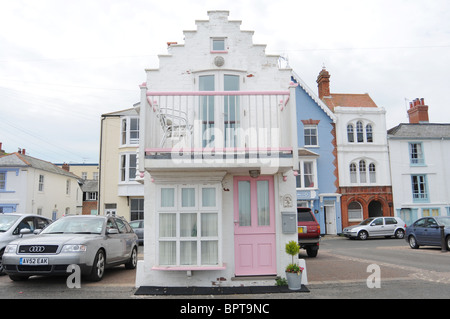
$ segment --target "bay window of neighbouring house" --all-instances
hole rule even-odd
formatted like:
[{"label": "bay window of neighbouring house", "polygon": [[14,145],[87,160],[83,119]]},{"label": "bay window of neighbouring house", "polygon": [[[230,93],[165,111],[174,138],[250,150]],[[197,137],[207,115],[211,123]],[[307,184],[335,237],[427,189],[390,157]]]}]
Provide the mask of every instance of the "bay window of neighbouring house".
[{"label": "bay window of neighbouring house", "polygon": [[124,117],[126,118],[122,118],[121,127],[121,144],[124,145],[128,145],[139,144],[139,118],[135,117]]},{"label": "bay window of neighbouring house", "polygon": [[157,188],[157,232],[158,242],[157,249],[158,265],[163,266],[183,267],[190,266],[216,266],[221,264],[221,250],[220,246],[221,238],[220,224],[221,218],[219,185],[210,184],[194,184],[192,185],[162,185]]},{"label": "bay window of neighbouring house", "polygon": [[296,178],[296,187],[299,188],[317,188],[317,171],[316,162],[315,160],[311,161],[304,160],[300,160],[299,171],[299,173]]},{"label": "bay window of neighbouring house", "polygon": [[120,155],[120,182],[127,182],[134,181],[136,177],[136,169],[137,165],[136,154],[132,153],[134,154],[124,154]]}]

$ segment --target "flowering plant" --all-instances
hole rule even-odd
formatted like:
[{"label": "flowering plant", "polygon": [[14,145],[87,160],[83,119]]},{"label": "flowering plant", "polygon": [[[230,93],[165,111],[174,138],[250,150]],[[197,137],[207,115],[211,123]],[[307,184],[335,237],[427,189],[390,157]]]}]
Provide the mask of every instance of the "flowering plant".
[{"label": "flowering plant", "polygon": [[299,275],[303,272],[304,268],[299,266],[300,265],[294,264],[289,264],[286,268],[286,270],[285,271],[289,273],[297,273]]}]

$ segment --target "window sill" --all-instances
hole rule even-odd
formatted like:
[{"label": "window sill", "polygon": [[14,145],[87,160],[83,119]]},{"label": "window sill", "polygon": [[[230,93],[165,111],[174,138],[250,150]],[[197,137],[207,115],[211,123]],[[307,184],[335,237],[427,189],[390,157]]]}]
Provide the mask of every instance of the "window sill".
[{"label": "window sill", "polygon": [[154,266],[153,265],[152,270],[167,271],[200,271],[221,270],[225,270],[226,268],[226,264],[221,265],[223,266],[217,266],[219,265],[213,266],[188,266],[190,265],[182,266]]}]

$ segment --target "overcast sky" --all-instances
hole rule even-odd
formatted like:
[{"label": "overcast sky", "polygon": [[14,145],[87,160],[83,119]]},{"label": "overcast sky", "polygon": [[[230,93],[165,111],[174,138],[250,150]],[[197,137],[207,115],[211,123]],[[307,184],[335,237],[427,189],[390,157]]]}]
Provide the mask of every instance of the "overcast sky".
[{"label": "overcast sky", "polygon": [[241,29],[255,31],[253,43],[267,44],[266,53],[284,55],[296,73],[316,92],[317,88],[316,79],[323,65],[331,72],[331,93],[369,93],[377,105],[386,109],[387,129],[407,120],[406,104],[416,98],[424,98],[429,107],[430,122],[450,122],[450,0],[272,0],[188,0],[76,0],[0,0],[0,141],[7,152],[15,152],[19,148],[25,148],[28,154],[52,162],[98,163],[101,114],[127,109],[139,100],[139,84],[146,80],[144,69],[158,67],[157,55],[166,53],[167,41],[183,43],[183,30],[196,30],[195,20],[207,19],[208,10],[230,10],[229,20],[242,20]]}]

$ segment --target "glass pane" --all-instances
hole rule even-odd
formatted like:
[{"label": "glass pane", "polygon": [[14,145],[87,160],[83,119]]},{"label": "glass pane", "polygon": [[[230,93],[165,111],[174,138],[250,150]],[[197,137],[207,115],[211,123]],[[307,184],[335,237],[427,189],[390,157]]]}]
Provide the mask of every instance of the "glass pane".
[{"label": "glass pane", "polygon": [[195,207],[195,188],[182,188],[182,207]]},{"label": "glass pane", "polygon": [[174,188],[162,188],[161,191],[161,207],[174,207]]},{"label": "glass pane", "polygon": [[[214,96],[201,96],[200,99],[200,117],[202,124],[202,143],[203,147],[209,146],[213,146],[214,138],[214,132],[213,134],[214,126]],[[199,91],[215,91],[215,79],[214,75],[209,75],[205,76],[199,76]]]},{"label": "glass pane", "polygon": [[258,217],[258,226],[269,226],[270,224],[270,218],[269,195],[269,182],[267,181],[257,181],[257,195]]},{"label": "glass pane", "polygon": [[196,265],[197,263],[197,242],[195,241],[182,241],[180,244],[180,264],[183,265]]},{"label": "glass pane", "polygon": [[201,214],[201,236],[204,237],[214,237],[218,236],[218,214],[216,213],[205,213]]},{"label": "glass pane", "polygon": [[180,214],[180,236],[183,237],[196,237],[197,235],[197,214],[195,213],[186,214],[188,213],[182,213],[184,214]]},{"label": "glass pane", "polygon": [[217,265],[218,263],[218,242],[216,241],[202,241],[201,244],[201,264],[204,265]]},{"label": "glass pane", "polygon": [[163,241],[159,243],[159,264],[162,265],[175,265],[176,263],[176,242],[168,241]]},{"label": "glass pane", "polygon": [[[240,111],[239,96],[224,96],[224,114],[225,146],[228,147],[233,147],[240,146],[237,143],[237,137],[235,133],[237,128],[239,127],[240,119]],[[233,75],[224,75],[224,91],[239,91],[239,85],[240,77]]]},{"label": "glass pane", "polygon": [[248,181],[240,181],[238,182],[239,204],[239,226],[251,226],[251,199],[250,182]]},{"label": "glass pane", "polygon": [[218,40],[213,40],[213,51],[224,51],[225,49],[225,40],[223,39],[216,39]]},{"label": "glass pane", "polygon": [[202,188],[202,207],[215,207],[216,205],[216,189],[214,188]]},{"label": "glass pane", "polygon": [[160,238],[169,237],[176,237],[176,214],[160,214],[159,217],[159,236]]}]

